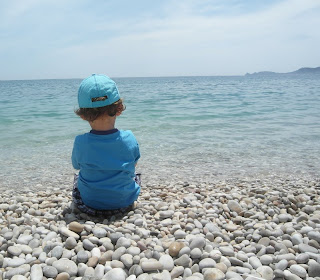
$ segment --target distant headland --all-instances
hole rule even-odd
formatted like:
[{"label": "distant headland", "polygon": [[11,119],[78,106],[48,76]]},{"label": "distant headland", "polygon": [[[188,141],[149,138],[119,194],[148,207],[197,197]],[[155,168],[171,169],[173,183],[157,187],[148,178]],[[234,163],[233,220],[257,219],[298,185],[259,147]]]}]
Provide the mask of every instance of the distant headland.
[{"label": "distant headland", "polygon": [[245,76],[266,76],[283,75],[290,75],[307,74],[320,74],[320,67],[312,68],[306,67],[304,67],[292,72],[283,73],[279,73],[270,71],[267,71],[255,72],[251,74],[250,73],[246,73]]}]

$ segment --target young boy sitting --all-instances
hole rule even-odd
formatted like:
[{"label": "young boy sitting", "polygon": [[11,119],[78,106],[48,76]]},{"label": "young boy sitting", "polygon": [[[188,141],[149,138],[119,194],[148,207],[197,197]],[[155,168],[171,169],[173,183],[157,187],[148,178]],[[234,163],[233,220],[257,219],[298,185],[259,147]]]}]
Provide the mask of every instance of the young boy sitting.
[{"label": "young boy sitting", "polygon": [[139,147],[136,139],[131,131],[116,130],[115,125],[116,118],[126,109],[121,99],[115,82],[105,75],[97,75],[95,74],[83,80],[78,91],[78,99],[79,109],[74,112],[82,118],[82,119],[88,121],[92,129],[89,133],[78,135],[75,139],[72,154],[72,163],[74,168],[80,170],[79,175],[75,175],[74,186],[72,195],[75,206],[82,212],[92,215],[111,215],[128,210],[137,199],[140,192],[140,176],[135,174],[135,166],[140,156]]}]

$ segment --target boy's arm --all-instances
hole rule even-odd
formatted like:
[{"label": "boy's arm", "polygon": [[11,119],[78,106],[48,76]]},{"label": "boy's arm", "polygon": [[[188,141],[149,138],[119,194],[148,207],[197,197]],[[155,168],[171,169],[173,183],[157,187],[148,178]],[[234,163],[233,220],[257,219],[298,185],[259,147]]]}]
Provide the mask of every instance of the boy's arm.
[{"label": "boy's arm", "polygon": [[77,158],[76,145],[76,144],[75,142],[73,147],[71,161],[72,159],[72,164],[74,168],[75,169],[79,170],[80,168]]}]

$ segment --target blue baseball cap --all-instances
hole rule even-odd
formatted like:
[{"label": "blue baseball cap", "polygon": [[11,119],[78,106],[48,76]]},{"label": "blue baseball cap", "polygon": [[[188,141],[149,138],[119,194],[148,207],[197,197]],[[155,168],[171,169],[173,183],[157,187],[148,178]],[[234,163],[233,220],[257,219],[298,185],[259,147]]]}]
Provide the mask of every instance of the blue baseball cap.
[{"label": "blue baseball cap", "polygon": [[107,76],[98,74],[92,74],[91,76],[83,80],[80,85],[78,92],[78,103],[80,108],[94,108],[103,107],[112,104],[120,99],[120,95],[117,87],[115,82]]}]

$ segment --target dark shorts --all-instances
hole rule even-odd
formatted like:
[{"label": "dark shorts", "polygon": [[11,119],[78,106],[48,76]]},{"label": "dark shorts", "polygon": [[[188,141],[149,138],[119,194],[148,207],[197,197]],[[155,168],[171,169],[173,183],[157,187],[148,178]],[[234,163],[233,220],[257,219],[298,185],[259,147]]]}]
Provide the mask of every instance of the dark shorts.
[{"label": "dark shorts", "polygon": [[[112,210],[98,210],[85,205],[81,197],[80,193],[78,189],[78,175],[76,174],[75,173],[73,185],[72,198],[73,202],[78,209],[82,212],[92,216],[102,216],[106,217],[121,214],[127,213],[133,209],[133,205],[130,205],[126,207]],[[141,186],[141,174],[136,174],[135,178],[135,182],[139,185]]]}]

